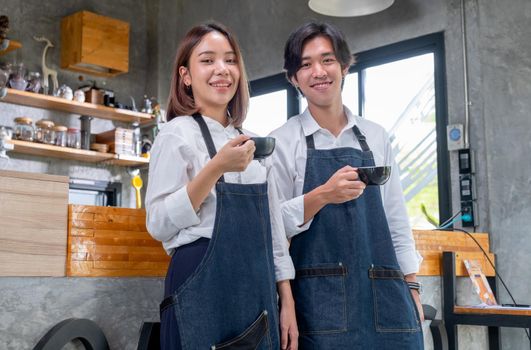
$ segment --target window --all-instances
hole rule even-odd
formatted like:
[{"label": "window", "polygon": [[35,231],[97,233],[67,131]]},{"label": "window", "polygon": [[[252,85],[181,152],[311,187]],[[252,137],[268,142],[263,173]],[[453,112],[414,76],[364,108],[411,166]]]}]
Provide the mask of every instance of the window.
[{"label": "window", "polygon": [[287,119],[287,90],[284,89],[256,96],[251,98],[249,110],[246,119],[243,124],[244,128],[261,136],[267,136],[272,131],[284,124]]},{"label": "window", "polygon": [[401,177],[401,181],[412,226],[419,228],[430,228],[423,210],[438,220],[439,212],[439,204],[437,178],[437,150],[434,75],[434,63],[433,54],[429,53],[395,61],[365,69],[365,74],[363,115],[368,119],[376,122],[385,128],[389,134]]},{"label": "window", "polygon": [[[412,226],[416,228],[432,227],[427,218],[431,217],[436,221],[442,222],[450,217],[450,183],[448,173],[448,155],[446,141],[446,103],[445,84],[443,34],[437,33],[356,54],[356,64],[351,67],[345,79],[342,94],[344,104],[354,113],[382,125],[389,133],[401,176],[401,180]],[[287,108],[286,117],[297,114],[306,108],[306,100],[295,93],[291,95],[286,93],[288,107],[292,97],[294,109]],[[267,90],[262,84],[260,88],[269,93],[280,90],[289,91],[287,82],[282,74],[268,78],[272,81],[276,80],[276,85],[271,84]],[[264,108],[271,109],[275,101],[267,104]],[[284,79],[286,85],[282,86],[279,82],[280,78]],[[258,105],[259,100],[250,103]]]},{"label": "window", "polygon": [[256,80],[251,82],[251,94],[250,107],[246,119],[243,124],[244,128],[261,136],[266,136],[272,131],[284,124],[288,118],[299,113],[297,92],[289,83],[283,74],[277,75]]}]

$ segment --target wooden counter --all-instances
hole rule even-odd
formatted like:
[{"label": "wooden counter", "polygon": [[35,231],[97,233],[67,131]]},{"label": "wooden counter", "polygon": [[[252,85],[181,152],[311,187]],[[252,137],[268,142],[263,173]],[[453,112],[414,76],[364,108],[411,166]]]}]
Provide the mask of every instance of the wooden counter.
[{"label": "wooden counter", "polygon": [[0,171],[0,276],[65,276],[67,215],[68,195],[68,177],[42,174],[7,171]]},{"label": "wooden counter", "polygon": [[153,239],[149,234],[145,226],[146,217],[144,209],[136,209],[75,205],[69,205],[68,233],[67,276],[102,277],[151,276],[165,276],[170,259],[163,249],[161,243]]},{"label": "wooden counter", "polygon": [[[445,251],[452,251],[456,252],[456,276],[463,277],[467,277],[468,273],[462,260],[469,259],[477,260],[486,276],[494,276],[494,270],[485,257],[479,248],[471,238],[463,232],[453,231],[419,230],[414,229],[413,234],[417,249],[423,258],[418,276],[442,276],[442,253]],[[495,255],[490,252],[488,233],[471,233],[488,255],[492,262],[495,263]]]},{"label": "wooden counter", "polygon": [[506,315],[527,316],[531,316],[531,308],[519,308],[501,307],[489,308],[474,306],[454,306],[454,313],[459,314],[471,314],[494,315]]}]

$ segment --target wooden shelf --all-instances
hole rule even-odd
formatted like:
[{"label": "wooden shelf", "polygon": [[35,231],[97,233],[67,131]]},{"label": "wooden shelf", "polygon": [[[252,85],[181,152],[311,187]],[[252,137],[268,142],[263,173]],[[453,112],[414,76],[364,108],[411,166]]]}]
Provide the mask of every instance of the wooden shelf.
[{"label": "wooden shelf", "polygon": [[15,89],[8,89],[7,95],[0,101],[10,103],[21,105],[55,110],[84,115],[92,116],[101,119],[122,121],[123,122],[133,122],[137,121],[143,124],[150,122],[154,117],[150,114],[115,108],[90,103],[73,101],[68,100],[58,97],[17,90]]},{"label": "wooden shelf", "polygon": [[31,155],[57,158],[75,160],[92,163],[104,162],[109,164],[121,166],[140,166],[148,164],[149,160],[145,158],[139,157],[119,155],[111,153],[105,153],[87,150],[70,148],[25,141],[17,140],[8,141],[13,144],[14,148],[11,152]]},{"label": "wooden shelf", "polygon": [[145,165],[149,164],[149,160],[147,158],[127,155],[115,154],[116,157],[106,162],[108,164],[122,166],[138,166]]},{"label": "wooden shelf", "polygon": [[13,152],[38,156],[77,160],[86,162],[96,163],[115,158],[115,154],[98,152],[94,151],[63,147],[19,140],[13,140],[9,141],[15,146]]},{"label": "wooden shelf", "polygon": [[20,42],[12,40],[10,40],[9,45],[4,51],[0,50],[0,56],[17,49],[22,47],[22,45]]}]

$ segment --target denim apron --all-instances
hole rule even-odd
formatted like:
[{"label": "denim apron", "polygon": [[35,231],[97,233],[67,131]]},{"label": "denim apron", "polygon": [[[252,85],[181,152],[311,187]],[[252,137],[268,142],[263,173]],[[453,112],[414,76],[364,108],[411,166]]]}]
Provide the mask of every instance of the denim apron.
[{"label": "denim apron", "polygon": [[[216,215],[212,237],[202,261],[192,275],[175,292],[161,303],[161,312],[175,312],[180,340],[182,350],[221,349],[225,350],[248,349],[266,350],[279,349],[278,315],[267,188],[267,183],[259,184],[241,184],[225,183],[223,176],[216,183],[217,204]],[[202,116],[197,114],[194,118],[199,125],[211,159],[217,153],[207,126]]]},{"label": "denim apron", "polygon": [[[296,277],[292,284],[299,330],[299,349],[305,350],[400,349],[423,349],[423,340],[421,326],[415,304],[397,261],[378,186],[368,186],[359,198],[340,204],[328,204],[316,214],[308,230],[294,237],[291,242],[290,251],[296,270]],[[346,147],[326,150],[315,150],[313,135],[306,136],[307,150],[307,160],[303,192],[307,193],[326,182],[335,172],[346,165],[357,167],[374,165],[374,159],[363,134],[354,126],[353,131],[363,150]]]}]

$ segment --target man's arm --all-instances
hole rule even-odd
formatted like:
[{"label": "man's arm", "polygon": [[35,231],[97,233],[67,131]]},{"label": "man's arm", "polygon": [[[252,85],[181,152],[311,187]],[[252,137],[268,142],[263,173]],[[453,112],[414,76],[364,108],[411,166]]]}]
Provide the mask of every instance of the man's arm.
[{"label": "man's arm", "polygon": [[365,188],[365,184],[359,180],[356,168],[349,166],[345,166],[332,175],[327,182],[304,195],[304,223],[308,222],[311,219],[326,205],[332,203],[337,204],[346,202],[358,198],[363,192]]}]

